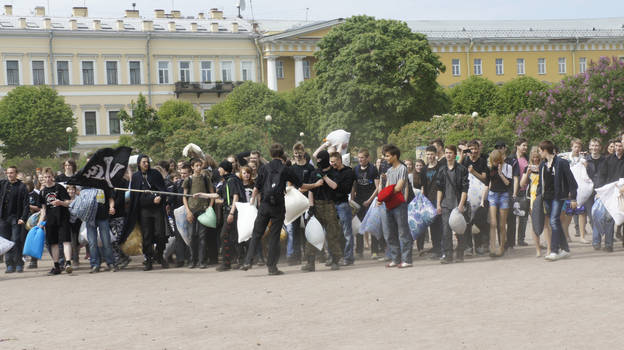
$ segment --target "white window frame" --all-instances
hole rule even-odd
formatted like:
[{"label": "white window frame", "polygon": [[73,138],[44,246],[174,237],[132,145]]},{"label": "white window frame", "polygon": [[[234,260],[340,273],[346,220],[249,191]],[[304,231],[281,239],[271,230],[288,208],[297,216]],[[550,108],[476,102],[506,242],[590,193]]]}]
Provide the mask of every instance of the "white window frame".
[{"label": "white window frame", "polygon": [[567,74],[567,61],[565,57],[559,57],[558,60],[558,73],[561,74]]},{"label": "white window frame", "polygon": [[9,61],[16,61],[18,66],[17,65],[18,71],[18,80],[19,78],[18,84],[10,86],[19,86],[24,85],[21,60],[16,58],[17,59],[6,58],[4,61],[4,69],[5,81],[5,85],[10,85],[8,84],[7,63]]},{"label": "white window frame", "polygon": [[311,63],[309,60],[305,59],[303,59],[302,62],[303,68],[303,72],[304,80],[312,78],[311,77]]},{"label": "white window frame", "polygon": [[[481,58],[475,58],[473,61],[473,69],[474,75],[481,76],[479,75],[483,75],[483,62]],[[478,65],[477,63],[478,60]]]},{"label": "white window frame", "polygon": [[[112,110],[106,110],[106,121],[107,125],[108,135],[112,136],[116,136],[121,135],[124,133],[123,130],[123,124],[120,118],[119,119],[119,114],[120,110],[114,109],[110,109]],[[117,112],[118,117],[119,121],[120,128],[120,132],[119,134],[115,134],[111,133],[110,120],[110,112]]]},{"label": "white window frame", "polygon": [[456,77],[461,76],[461,63],[460,59],[452,59],[451,63],[452,69],[452,75]]},{"label": "white window frame", "polygon": [[585,57],[581,57],[580,59],[579,57],[579,73],[585,73],[587,69],[587,60]]},{"label": "white window frame", "polygon": [[[105,77],[106,85],[116,86],[114,85],[122,85],[121,76],[121,64],[120,60],[106,60],[105,59],[104,64]],[[107,62],[117,62],[117,84],[109,84],[108,81]]]},{"label": "white window frame", "polygon": [[[234,72],[234,62],[231,60],[224,60],[219,62],[219,71],[222,83],[223,82],[231,82],[235,81]],[[230,79],[225,79],[223,72],[224,68],[223,65],[227,63],[229,63],[229,67],[230,75],[231,75]]]},{"label": "white window frame", "polygon": [[[127,61],[128,80],[128,84],[131,85],[142,85],[144,80],[143,77],[143,70],[144,72],[143,65],[143,61],[141,60],[136,59],[132,59]],[[132,84],[131,80],[131,76],[130,63],[132,62],[139,62],[139,83],[137,84]]]},{"label": "white window frame", "polygon": [[[215,81],[216,73],[214,69],[216,63],[212,60],[202,60],[204,61],[200,61],[199,65],[200,71],[200,78],[202,83],[210,83]],[[203,79],[204,75],[204,71],[208,71],[210,74],[210,78],[209,80],[205,80]],[[202,66],[204,62],[210,63],[210,68],[205,70]]]},{"label": "white window frame", "polygon": [[189,60],[182,60],[178,61],[178,77],[177,81],[183,81],[181,71],[182,71],[181,64],[184,63],[188,62],[189,64],[189,69],[188,67],[189,73],[188,82],[193,82],[193,61]]},{"label": "white window frame", "polygon": [[524,75],[526,74],[525,59],[523,58],[519,58],[516,60],[517,64],[517,74],[520,75]]},{"label": "white window frame", "polygon": [[83,63],[86,62],[93,62],[93,80],[94,84],[92,85],[97,85],[97,61],[95,60],[81,60],[80,63],[80,75],[79,73],[80,81],[80,85],[85,85],[84,83],[83,70]]},{"label": "white window frame", "polygon": [[[59,60],[55,60],[55,69],[54,73],[55,83],[54,85],[61,86],[71,86],[72,84],[72,61],[68,59],[57,59]],[[58,82],[58,62],[61,62],[64,61],[68,62],[68,84],[66,85],[59,85]]]},{"label": "white window frame", "polygon": [[33,66],[33,62],[35,61],[39,61],[43,62],[44,78],[44,85],[48,85],[49,84],[48,79],[47,64],[47,60],[45,59],[31,59],[30,62],[31,83],[31,85],[35,85],[34,81]]},{"label": "white window frame", "polygon": [[504,75],[504,60],[501,58],[497,58],[496,57],[495,62],[496,75],[500,75],[498,76]]},{"label": "white window frame", "polygon": [[547,65],[546,58],[538,58],[538,74],[541,75],[545,75],[547,72]]},{"label": "white window frame", "polygon": [[[255,81],[253,71],[254,73],[254,62],[250,60],[244,60],[240,62],[240,81]],[[243,64],[245,63],[249,64],[248,75],[248,79],[246,80],[244,79],[243,74]]]},{"label": "white window frame", "polygon": [[[83,136],[99,136],[100,134],[98,119],[99,119],[98,111],[96,110],[83,110],[82,112],[83,132]],[[95,113],[96,131],[95,135],[90,135],[86,134],[86,113],[88,112],[93,112]]]},{"label": "white window frame", "polygon": [[[161,85],[165,85],[172,84],[173,78],[172,73],[172,69],[171,61],[162,60],[157,62],[157,67],[156,65],[157,70],[158,84]],[[167,82],[161,82],[160,79],[160,74],[161,70],[160,65],[161,62],[167,63]]]},{"label": "white window frame", "polygon": [[283,79],[285,78],[283,61],[279,60],[276,60],[276,73],[277,79]]}]

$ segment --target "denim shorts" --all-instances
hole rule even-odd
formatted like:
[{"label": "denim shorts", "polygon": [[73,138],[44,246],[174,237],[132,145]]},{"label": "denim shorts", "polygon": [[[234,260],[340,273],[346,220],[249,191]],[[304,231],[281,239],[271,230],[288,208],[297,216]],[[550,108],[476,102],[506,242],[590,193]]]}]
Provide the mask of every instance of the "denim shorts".
[{"label": "denim shorts", "polygon": [[488,194],[488,199],[490,206],[492,206],[496,207],[500,209],[509,209],[510,207],[510,194],[507,192],[497,192],[489,191]]}]

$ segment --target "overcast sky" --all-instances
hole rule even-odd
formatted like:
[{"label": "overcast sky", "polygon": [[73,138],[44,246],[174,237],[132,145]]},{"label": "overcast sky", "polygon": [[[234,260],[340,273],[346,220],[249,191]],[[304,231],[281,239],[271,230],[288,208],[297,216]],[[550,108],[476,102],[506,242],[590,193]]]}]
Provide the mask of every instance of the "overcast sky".
[{"label": "overcast sky", "polygon": [[[424,1],[420,0],[246,0],[247,7],[243,14],[244,18],[252,18],[252,12],[256,19],[282,19],[305,20],[307,15],[309,20],[324,20],[360,14],[372,15],[378,18],[389,18],[405,20],[473,20],[502,19],[564,19],[624,16],[624,0],[591,1],[583,0],[503,0],[499,1],[467,0]],[[37,6],[50,6],[51,10],[46,13],[53,16],[68,16],[71,12],[71,7],[87,5],[90,16],[111,17],[121,17],[125,9],[129,9],[134,1],[142,17],[153,17],[153,10],[157,8],[164,9],[168,12],[174,7],[185,16],[196,16],[198,12],[206,12],[209,8],[216,7],[224,11],[226,17],[236,15],[236,0],[13,0],[0,0],[1,5],[13,4],[15,16],[21,14],[27,15]]]}]

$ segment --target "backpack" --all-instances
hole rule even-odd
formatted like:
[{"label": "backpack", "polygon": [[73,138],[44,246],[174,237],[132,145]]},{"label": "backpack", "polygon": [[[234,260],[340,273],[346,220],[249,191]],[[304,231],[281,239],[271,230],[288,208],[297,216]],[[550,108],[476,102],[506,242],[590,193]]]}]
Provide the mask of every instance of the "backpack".
[{"label": "backpack", "polygon": [[267,165],[267,175],[264,182],[263,187],[263,196],[271,205],[275,205],[279,202],[278,198],[282,197],[283,199],[285,188],[285,183],[281,180],[281,176],[285,166],[281,164],[275,168],[270,165]]},{"label": "backpack", "polygon": [[[212,185],[207,175],[201,174],[203,175],[201,175],[205,185],[207,193],[208,192],[210,192],[211,186]],[[191,194],[192,184],[192,176],[189,176],[187,185],[185,189],[187,189],[189,194]]]}]

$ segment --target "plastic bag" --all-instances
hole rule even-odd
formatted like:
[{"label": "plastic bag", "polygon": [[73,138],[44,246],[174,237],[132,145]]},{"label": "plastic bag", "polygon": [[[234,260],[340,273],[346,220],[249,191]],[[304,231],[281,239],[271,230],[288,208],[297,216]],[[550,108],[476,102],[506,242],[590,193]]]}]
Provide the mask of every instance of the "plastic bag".
[{"label": "plastic bag", "polygon": [[40,213],[41,212],[36,212],[29,217],[26,223],[26,229],[29,230],[36,226],[39,219]]},{"label": "plastic bag", "polygon": [[137,224],[132,232],[121,246],[121,250],[127,255],[131,256],[142,255],[142,234],[139,226]]},{"label": "plastic bag", "polygon": [[619,210],[619,202],[620,188],[624,187],[624,178],[620,178],[619,181],[608,184],[596,189],[597,197],[601,199],[602,202],[606,209],[612,217],[616,225],[622,225],[624,222],[624,212]]},{"label": "plastic bag", "polygon": [[449,225],[452,230],[457,234],[464,234],[467,224],[463,214],[459,212],[458,208],[456,208],[451,211],[451,213],[449,217]]},{"label": "plastic bag", "polygon": [[[45,233],[43,228],[39,226],[34,226],[28,233],[25,242],[22,255],[24,255],[33,257],[37,259],[41,259],[43,251],[45,239]],[[45,226],[45,222],[41,222],[41,226]]]},{"label": "plastic bag", "polygon": [[174,254],[175,250],[175,247],[176,237],[174,236],[170,237],[169,237],[164,250],[163,257],[165,260],[169,258],[170,256]]},{"label": "plastic bag", "polygon": [[383,235],[383,231],[381,215],[385,215],[386,206],[383,202],[379,207],[377,204],[377,197],[372,202],[360,226],[359,231],[360,234],[363,234],[367,232],[373,235],[378,239],[381,239]]},{"label": "plastic bag", "polygon": [[361,222],[357,216],[353,216],[352,221],[352,232],[353,232],[361,234],[362,233],[359,233],[359,229],[361,225]]},{"label": "plastic bag", "polygon": [[245,242],[251,238],[253,231],[255,221],[257,214],[257,208],[249,203],[238,202],[234,205],[236,205],[238,217],[237,218],[238,242],[240,243]]},{"label": "plastic bag", "polygon": [[322,250],[324,244],[325,238],[325,231],[319,221],[315,217],[311,217],[306,226],[305,232],[306,240],[315,247],[319,250]]},{"label": "plastic bag", "polygon": [[599,234],[613,233],[614,227],[614,221],[613,219],[600,199],[598,197],[595,201],[593,206],[591,210],[592,220],[592,224],[593,228],[597,229]]},{"label": "plastic bag", "polygon": [[537,236],[541,235],[543,231],[545,223],[545,215],[542,197],[541,194],[538,194],[533,202],[533,205],[531,213],[531,220],[533,231]]},{"label": "plastic bag", "polygon": [[79,242],[80,246],[88,246],[88,236],[87,231],[86,224],[83,222],[80,227],[79,232]]},{"label": "plastic bag", "polygon": [[174,210],[174,216],[176,227],[182,238],[187,245],[190,246],[190,235],[188,229],[188,222],[186,216],[186,209],[183,205]]},{"label": "plastic bag", "polygon": [[69,209],[71,215],[76,217],[80,219],[84,222],[93,222],[95,219],[98,207],[96,197],[99,190],[95,188],[83,188],[80,192],[70,204]]},{"label": "plastic bag", "polygon": [[215,211],[212,207],[208,207],[204,213],[198,216],[197,220],[203,225],[210,228],[216,228],[217,224],[217,220]]},{"label": "plastic bag", "polygon": [[292,186],[286,188],[285,202],[285,206],[286,210],[285,215],[284,224],[288,225],[294,221],[304,213],[307,211],[310,206],[308,198],[298,190]]},{"label": "plastic bag", "polygon": [[15,244],[14,242],[4,238],[0,236],[0,255],[4,255],[5,254],[10,250],[12,249],[12,248]]},{"label": "plastic bag", "polygon": [[418,239],[427,229],[434,220],[437,214],[436,209],[430,201],[419,190],[415,195],[414,199],[408,204],[408,222],[411,234],[414,240]]},{"label": "plastic bag", "polygon": [[592,194],[594,189],[594,185],[587,173],[586,167],[580,162],[572,166],[570,169],[576,181],[578,186],[577,191],[577,196],[576,200],[579,207],[583,205],[590,198]]},{"label": "plastic bag", "polygon": [[485,186],[485,184],[475,176],[469,172],[468,176],[469,182],[469,186],[467,196],[467,201],[471,208],[471,214],[470,221],[474,220],[474,218],[483,198],[483,194]]}]

